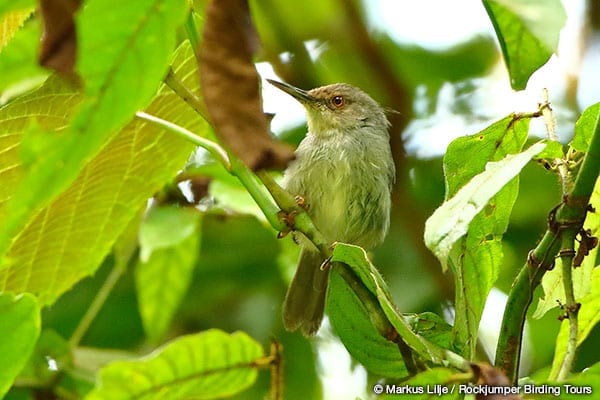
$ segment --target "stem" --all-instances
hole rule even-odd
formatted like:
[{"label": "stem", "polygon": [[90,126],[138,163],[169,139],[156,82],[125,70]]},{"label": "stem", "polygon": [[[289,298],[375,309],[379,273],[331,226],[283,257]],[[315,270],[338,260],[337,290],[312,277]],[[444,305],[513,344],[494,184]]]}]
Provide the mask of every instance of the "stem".
[{"label": "stem", "polygon": [[250,169],[238,159],[231,155],[231,168],[230,172],[238,178],[262,211],[270,224],[276,231],[281,232],[288,230],[288,228],[279,217],[280,209],[273,201],[270,194],[266,191],[264,187]]},{"label": "stem", "polygon": [[195,110],[205,121],[209,121],[209,115],[206,106],[200,97],[199,97],[186,86],[182,83],[180,79],[177,77],[172,68],[170,68],[163,82],[170,88],[183,100]]},{"label": "stem", "polygon": [[227,152],[220,146],[214,142],[197,135],[194,133],[178,125],[155,116],[140,111],[136,113],[136,117],[162,127],[171,132],[205,149],[229,171],[231,171],[231,164]]},{"label": "stem", "polygon": [[578,312],[579,306],[575,300],[572,276],[573,259],[575,254],[574,245],[576,232],[570,231],[563,235],[561,254],[562,268],[562,276],[566,303],[564,307],[569,323],[569,334],[566,351],[557,376],[557,380],[564,380],[570,373],[574,361],[577,344],[578,330]]},{"label": "stem", "polygon": [[282,222],[278,215],[280,210],[273,202],[270,196],[265,190],[256,177],[243,163],[233,156],[228,155],[226,151],[218,144],[214,142],[197,135],[190,131],[178,125],[149,114],[142,112],[137,112],[136,116],[141,119],[145,120],[164,128],[205,149],[233,175],[237,177],[262,210],[271,226],[278,231],[284,231],[288,229],[286,225]]},{"label": "stem", "polygon": [[534,290],[540,283],[545,272],[552,267],[554,257],[560,249],[561,240],[564,235],[576,235],[581,228],[586,215],[589,198],[600,173],[600,119],[598,119],[586,154],[572,189],[564,198],[556,213],[552,213],[549,226],[540,243],[530,254],[527,262],[517,276],[510,291],[503,318],[496,354],[495,365],[505,371],[507,376],[512,383],[516,383],[518,376],[518,371],[523,329],[525,322],[527,311],[532,301]]},{"label": "stem", "polygon": [[105,303],[109,295],[112,291],[120,278],[126,270],[122,265],[115,265],[99,290],[90,306],[86,311],[70,338],[69,341],[71,348],[77,347],[85,335],[98,313]]},{"label": "stem", "polygon": [[191,9],[186,20],[185,25],[185,30],[197,60],[199,58],[199,48],[198,31],[194,20],[194,16],[195,10]]}]

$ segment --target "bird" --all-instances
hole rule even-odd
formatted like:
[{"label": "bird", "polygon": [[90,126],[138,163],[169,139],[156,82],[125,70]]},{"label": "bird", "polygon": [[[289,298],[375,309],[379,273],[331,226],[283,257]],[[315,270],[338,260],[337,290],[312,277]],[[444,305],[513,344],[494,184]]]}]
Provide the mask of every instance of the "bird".
[{"label": "bird", "polygon": [[[368,251],[380,244],[386,236],[390,223],[391,191],[395,175],[395,169],[390,144],[389,130],[390,124],[382,107],[361,89],[346,83],[335,83],[306,91],[276,80],[267,80],[270,84],[290,95],[304,106],[307,118],[307,133],[295,151],[295,158],[285,170],[283,184],[284,188],[302,202],[313,222],[325,239],[330,243],[341,242],[357,245]],[[287,331],[299,330],[306,337],[313,336],[320,327],[323,317],[327,293],[329,270],[326,259],[309,240],[297,231],[293,235],[302,248],[296,271],[285,297],[283,308],[283,323]]]}]

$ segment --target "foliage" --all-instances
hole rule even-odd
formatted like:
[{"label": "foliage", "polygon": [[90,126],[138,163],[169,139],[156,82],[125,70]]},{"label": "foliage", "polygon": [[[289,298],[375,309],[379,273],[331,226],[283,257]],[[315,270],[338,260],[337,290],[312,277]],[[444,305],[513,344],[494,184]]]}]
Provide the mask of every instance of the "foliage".
[{"label": "foliage", "polygon": [[[445,84],[488,75],[494,55],[488,38],[478,38],[443,52],[396,43],[383,32],[371,32],[358,1],[305,1],[298,7],[282,0],[221,2],[148,0],[129,2],[86,0],[71,22],[77,29],[77,50],[71,75],[40,68],[36,60],[44,10],[30,1],[0,1],[0,254],[0,393],[8,398],[167,399],[257,398],[299,399],[335,396],[317,378],[335,369],[323,351],[329,330],[314,340],[283,331],[279,310],[299,252],[291,237],[276,241],[277,231],[287,230],[279,210],[296,213],[293,228],[304,233],[333,262],[326,311],[334,335],[368,374],[359,396],[370,398],[369,382],[412,386],[468,384],[515,385],[523,355],[535,354],[526,382],[591,386],[598,376],[598,339],[600,275],[597,266],[600,146],[600,102],[581,111],[568,147],[554,138],[551,106],[543,101],[533,113],[518,110],[450,143],[442,159],[426,160],[404,155],[401,134],[413,115],[413,101],[423,85],[435,92]],[[391,143],[397,168],[391,231],[385,243],[371,255],[351,244],[325,242],[304,211],[277,183],[281,173],[247,168],[278,167],[290,158],[289,144],[298,144],[297,128],[282,133],[280,142],[268,136],[253,61],[267,61],[283,79],[306,89],[331,81],[347,81],[362,87],[391,110]],[[530,77],[554,54],[566,15],[559,1],[483,0],[514,89],[524,89]],[[494,362],[481,352],[484,307],[494,286],[509,293]],[[538,142],[530,136],[530,124],[544,118],[550,138]],[[533,350],[520,348],[526,320],[535,339]],[[317,56],[306,48],[305,42],[316,38],[327,43]],[[448,300],[454,301],[453,318],[440,317]],[[258,50],[256,32],[243,22],[253,21],[263,46]],[[535,301],[535,319],[527,317]]]}]

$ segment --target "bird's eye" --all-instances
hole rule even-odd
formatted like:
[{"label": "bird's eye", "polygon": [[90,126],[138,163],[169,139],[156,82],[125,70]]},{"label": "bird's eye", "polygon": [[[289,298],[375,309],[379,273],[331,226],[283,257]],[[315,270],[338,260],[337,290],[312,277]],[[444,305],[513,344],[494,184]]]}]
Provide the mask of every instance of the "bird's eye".
[{"label": "bird's eye", "polygon": [[332,105],[337,108],[341,108],[345,103],[344,97],[339,95],[335,95],[337,96],[332,97],[331,102]]}]

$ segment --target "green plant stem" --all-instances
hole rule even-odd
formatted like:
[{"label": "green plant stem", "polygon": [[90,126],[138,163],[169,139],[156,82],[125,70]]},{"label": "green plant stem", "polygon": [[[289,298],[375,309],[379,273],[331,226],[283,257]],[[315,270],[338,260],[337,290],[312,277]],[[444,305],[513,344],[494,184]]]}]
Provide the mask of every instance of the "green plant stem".
[{"label": "green plant stem", "polygon": [[170,68],[163,82],[172,90],[206,121],[209,121],[209,115],[206,106],[200,97],[199,97],[186,86],[181,81],[176,75],[172,68]]},{"label": "green plant stem", "polygon": [[272,199],[255,175],[240,161],[233,155],[230,156],[219,144],[201,137],[186,129],[178,125],[144,112],[139,112],[135,115],[141,119],[157,125],[205,149],[233,175],[237,177],[254,199],[265,215],[268,221],[275,230],[282,231],[288,229],[279,217],[279,208],[274,204]]},{"label": "green plant stem", "polygon": [[180,136],[194,144],[203,148],[206,150],[229,171],[231,171],[231,164],[228,153],[220,146],[214,142],[197,135],[194,133],[178,125],[155,116],[140,111],[135,114],[137,118],[150,122]]},{"label": "green plant stem", "polygon": [[570,230],[563,235],[561,252],[562,270],[562,277],[565,294],[565,303],[563,307],[568,318],[569,326],[569,334],[566,352],[558,372],[556,379],[560,381],[565,379],[570,374],[575,357],[578,335],[578,305],[575,300],[572,276],[573,259],[575,254],[574,245],[576,232]]},{"label": "green plant stem", "polygon": [[108,297],[114,288],[116,284],[125,271],[126,269],[121,265],[115,265],[97,293],[93,301],[87,310],[74,331],[69,340],[71,348],[77,347],[85,335],[98,313],[105,303]]},{"label": "green plant stem", "polygon": [[578,173],[573,187],[556,211],[555,216],[551,216],[549,226],[542,239],[535,249],[531,251],[527,263],[523,266],[512,285],[508,298],[502,322],[496,354],[495,365],[503,370],[511,382],[517,383],[523,329],[528,309],[532,301],[534,291],[540,283],[545,272],[553,267],[554,258],[560,249],[563,235],[576,235],[582,227],[587,210],[589,199],[600,172],[600,121],[598,121],[591,139],[589,147]]},{"label": "green plant stem", "polygon": [[257,178],[248,167],[235,157],[231,155],[231,173],[239,179],[264,214],[270,224],[276,231],[281,232],[289,229],[283,222],[279,215],[280,209],[273,201],[271,196]]}]

